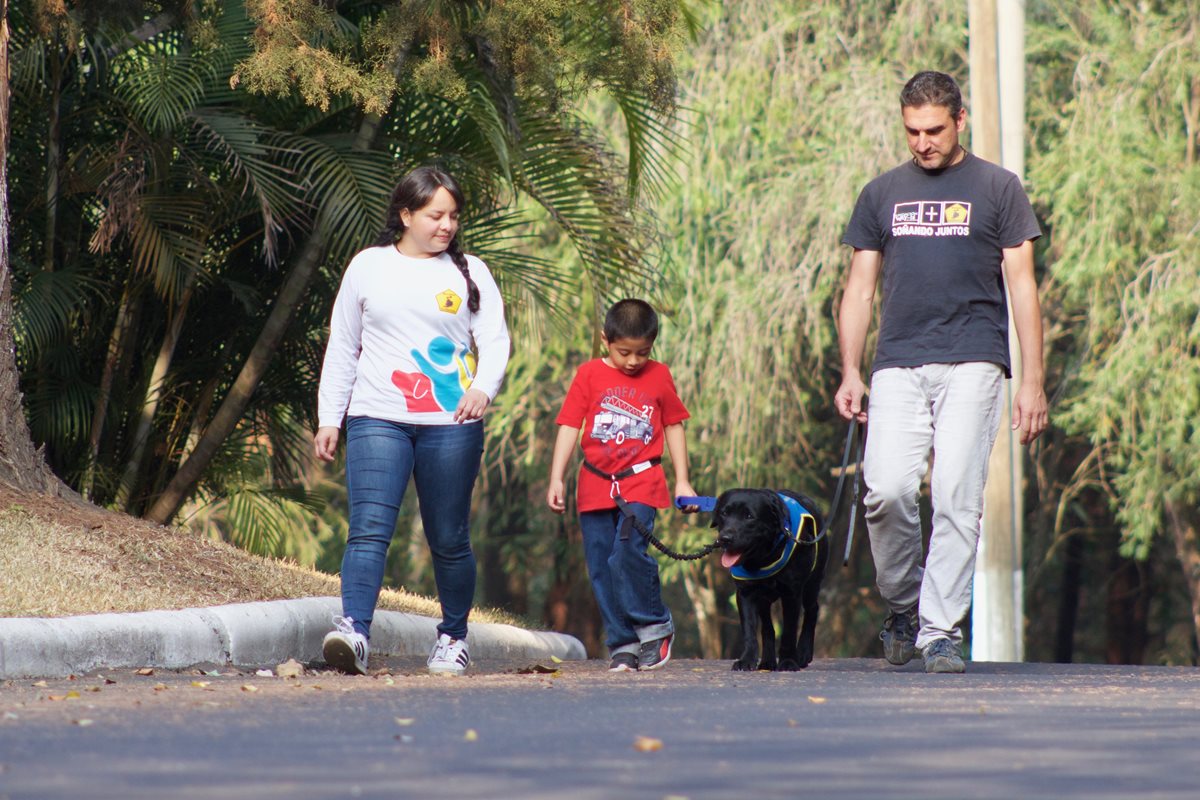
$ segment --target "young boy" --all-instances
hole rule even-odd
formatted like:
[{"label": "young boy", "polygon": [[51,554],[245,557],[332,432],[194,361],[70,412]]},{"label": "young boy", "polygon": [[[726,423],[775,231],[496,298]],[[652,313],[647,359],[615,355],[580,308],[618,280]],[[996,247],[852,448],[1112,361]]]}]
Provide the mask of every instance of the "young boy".
[{"label": "young boy", "polygon": [[655,670],[669,662],[674,631],[672,617],[662,601],[657,561],[647,553],[648,541],[618,507],[615,497],[620,496],[645,530],[652,532],[656,510],[672,505],[661,460],[665,440],[675,475],[675,496],[695,496],[689,481],[683,421],[690,415],[678,396],[668,367],[649,358],[658,330],[658,318],[649,303],[629,298],[616,303],[606,315],[602,339],[609,355],[583,363],[577,372],[556,421],[559,427],[553,454],[546,502],[557,514],[565,512],[564,477],[566,466],[583,430],[582,447],[584,459],[578,482],[577,500],[588,571],[606,629],[606,642],[611,654],[610,671]]}]

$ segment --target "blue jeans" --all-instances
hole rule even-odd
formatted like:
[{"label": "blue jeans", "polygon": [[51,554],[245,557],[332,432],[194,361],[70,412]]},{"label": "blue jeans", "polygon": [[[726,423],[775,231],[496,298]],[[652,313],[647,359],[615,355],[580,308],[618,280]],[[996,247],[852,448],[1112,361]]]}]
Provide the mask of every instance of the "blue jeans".
[{"label": "blue jeans", "polygon": [[484,438],[483,423],[440,425],[411,425],[363,417],[350,417],[346,426],[346,471],[350,510],[348,543],[343,558],[341,575],[343,614],[353,619],[355,629],[368,636],[385,570],[386,557],[410,475],[415,481],[422,521],[430,549],[443,617],[437,631],[458,639],[465,638],[476,585],[476,562],[469,539],[469,515],[472,491],[480,463]]},{"label": "blue jeans", "polygon": [[[586,561],[594,593],[606,630],[606,644],[613,655],[620,652],[638,653],[638,643],[658,639],[674,633],[672,618],[662,601],[658,564],[647,552],[648,541],[626,519],[618,509],[581,512],[580,519]],[[630,503],[629,507],[647,530],[652,532],[656,513],[655,508],[639,503]],[[627,527],[628,539],[621,539],[622,526]]]}]

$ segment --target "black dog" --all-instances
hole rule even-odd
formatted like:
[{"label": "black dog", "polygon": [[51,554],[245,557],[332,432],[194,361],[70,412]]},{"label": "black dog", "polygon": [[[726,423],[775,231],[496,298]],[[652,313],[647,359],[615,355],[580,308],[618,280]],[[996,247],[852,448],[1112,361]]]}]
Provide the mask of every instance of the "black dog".
[{"label": "black dog", "polygon": [[[800,493],[755,489],[732,489],[721,494],[715,506],[712,525],[718,532],[717,542],[723,548],[722,565],[750,578],[736,580],[736,597],[744,643],[742,653],[731,668],[736,671],[768,670],[793,671],[807,667],[813,658],[815,629],[819,610],[818,596],[829,555],[829,537],[823,537],[815,544],[810,543],[822,527],[822,519],[815,502]],[[780,495],[794,499],[813,516],[813,522],[802,521],[797,532],[791,530],[789,507]],[[753,577],[758,572],[770,572],[779,560],[786,543],[781,534],[799,539],[785,565],[766,577]],[[775,635],[770,606],[778,600],[782,606],[781,635],[777,660]],[[803,627],[799,627],[801,608],[804,612]],[[763,646],[760,659],[759,637]]]}]

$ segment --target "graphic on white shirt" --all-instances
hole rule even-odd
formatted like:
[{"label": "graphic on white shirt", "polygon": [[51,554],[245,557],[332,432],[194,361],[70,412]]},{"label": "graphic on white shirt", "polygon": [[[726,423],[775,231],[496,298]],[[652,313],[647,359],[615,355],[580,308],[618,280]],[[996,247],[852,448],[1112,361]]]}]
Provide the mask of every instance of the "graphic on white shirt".
[{"label": "graphic on white shirt", "polygon": [[638,438],[648,445],[653,437],[654,430],[652,420],[654,410],[652,406],[644,405],[640,409],[609,393],[600,402],[602,411],[595,416],[590,437],[603,442],[613,441],[618,446],[631,438]]},{"label": "graphic on white shirt", "polygon": [[913,201],[909,202],[896,203],[893,208],[892,221],[892,236],[905,236],[937,237],[944,236],[970,236],[971,203],[964,201]]},{"label": "graphic on white shirt", "polygon": [[415,348],[411,353],[419,368],[420,372],[404,372],[396,369],[391,375],[392,383],[404,394],[408,412],[453,411],[474,380],[476,357],[468,348],[457,346],[449,338],[438,336],[428,344],[425,355]]}]

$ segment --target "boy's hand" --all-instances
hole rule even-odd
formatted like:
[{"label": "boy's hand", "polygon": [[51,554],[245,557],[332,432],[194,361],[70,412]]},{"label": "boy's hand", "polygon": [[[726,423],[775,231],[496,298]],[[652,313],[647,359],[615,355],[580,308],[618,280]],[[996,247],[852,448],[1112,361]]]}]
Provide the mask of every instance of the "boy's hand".
[{"label": "boy's hand", "polygon": [[561,514],[565,512],[565,494],[564,483],[562,479],[551,479],[547,493],[547,503],[550,509],[556,513]]},{"label": "boy's hand", "polygon": [[[695,497],[699,496],[692,487],[689,481],[683,480],[677,482],[675,486],[674,498],[685,497]],[[699,507],[694,505],[691,505],[680,508],[685,513],[694,513],[699,511]]]}]

